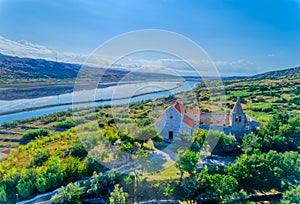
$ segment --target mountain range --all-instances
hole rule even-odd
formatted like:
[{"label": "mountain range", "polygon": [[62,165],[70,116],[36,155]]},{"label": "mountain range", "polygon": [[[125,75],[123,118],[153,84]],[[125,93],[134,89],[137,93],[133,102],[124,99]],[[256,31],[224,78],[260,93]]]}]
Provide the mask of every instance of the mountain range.
[{"label": "mountain range", "polygon": [[[0,54],[0,100],[13,100],[27,98],[31,98],[54,95],[58,95],[72,92],[75,81],[79,73],[82,79],[81,89],[89,89],[89,80],[100,79],[98,87],[114,85],[117,82],[121,81],[125,83],[131,83],[135,81],[155,80],[159,81],[172,80],[194,80],[201,81],[201,78],[193,76],[189,76],[181,77],[167,74],[157,73],[135,72],[131,72],[127,70],[117,69],[111,69],[87,67],[82,68],[83,65],[52,61],[41,59],[24,58]],[[300,67],[267,72],[251,76],[222,77],[225,80],[249,80],[278,79],[284,77],[295,78],[299,78],[300,71]]]}]

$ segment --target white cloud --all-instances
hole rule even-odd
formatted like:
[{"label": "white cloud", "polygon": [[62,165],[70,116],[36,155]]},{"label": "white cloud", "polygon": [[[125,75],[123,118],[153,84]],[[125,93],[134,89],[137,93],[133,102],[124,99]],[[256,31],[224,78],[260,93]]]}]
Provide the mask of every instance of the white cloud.
[{"label": "white cloud", "polygon": [[[131,71],[141,71],[159,73],[165,73],[177,75],[198,75],[194,68],[182,59],[174,58],[164,58],[146,59],[139,57],[131,56],[127,56],[116,62],[112,65],[109,64],[113,58],[106,56],[100,56],[94,53],[92,55],[72,53],[64,53],[49,49],[45,46],[32,43],[25,40],[19,41],[18,42],[10,40],[0,36],[0,53],[8,55],[23,57],[36,58],[41,59],[39,58],[55,61],[57,57],[57,61],[81,64],[85,63],[90,66],[99,67],[122,68]],[[197,70],[200,71],[201,75],[215,76],[218,71],[223,76],[247,74],[244,70],[250,70],[251,74],[255,68],[254,64],[246,60],[242,59],[231,61],[216,61],[212,62],[207,59],[195,61],[189,63],[197,66]],[[213,69],[215,64],[217,70]],[[87,58],[89,62],[86,62]]]},{"label": "white cloud", "polygon": [[40,45],[29,42],[25,40],[18,41],[18,42],[7,39],[1,36],[0,37],[0,53],[7,55],[33,58],[40,59],[40,58],[54,61],[56,60],[61,61],[73,63],[83,63],[87,57],[87,55],[84,55],[72,53],[61,53],[54,50],[49,49],[45,46]]}]

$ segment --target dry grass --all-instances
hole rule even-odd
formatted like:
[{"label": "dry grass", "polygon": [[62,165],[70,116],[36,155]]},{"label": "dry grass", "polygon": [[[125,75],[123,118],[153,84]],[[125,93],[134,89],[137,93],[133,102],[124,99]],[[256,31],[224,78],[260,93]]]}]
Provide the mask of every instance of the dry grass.
[{"label": "dry grass", "polygon": [[152,181],[165,180],[174,179],[178,179],[180,178],[178,169],[174,166],[176,165],[173,165],[168,168],[162,170],[162,171],[149,175],[145,175],[144,178],[148,181]]}]

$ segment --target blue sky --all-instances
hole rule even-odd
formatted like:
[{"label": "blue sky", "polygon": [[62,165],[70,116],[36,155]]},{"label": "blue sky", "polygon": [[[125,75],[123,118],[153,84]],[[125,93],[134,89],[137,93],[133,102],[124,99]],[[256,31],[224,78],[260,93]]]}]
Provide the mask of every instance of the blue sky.
[{"label": "blue sky", "polygon": [[236,75],[253,74],[269,70],[289,67],[300,66],[300,0],[255,0],[251,1],[233,0],[212,0],[190,1],[160,0],[155,1],[147,0],[128,0],[124,1],[110,0],[97,1],[96,0],[0,0],[0,36],[13,42],[24,40],[28,44],[41,45],[45,48],[59,52],[82,54],[87,54],[95,49],[102,43],[117,35],[127,32],[140,29],[160,29],[169,30],[184,35],[199,44],[215,62],[220,72],[224,75]]}]

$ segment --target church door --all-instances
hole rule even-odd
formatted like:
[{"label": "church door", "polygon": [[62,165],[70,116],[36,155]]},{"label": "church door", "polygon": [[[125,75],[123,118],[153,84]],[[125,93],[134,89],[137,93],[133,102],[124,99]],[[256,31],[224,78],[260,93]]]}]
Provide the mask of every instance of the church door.
[{"label": "church door", "polygon": [[173,131],[169,131],[169,139],[172,140],[173,140]]}]

